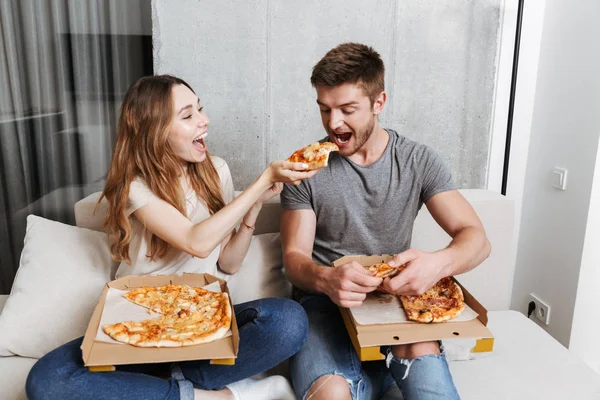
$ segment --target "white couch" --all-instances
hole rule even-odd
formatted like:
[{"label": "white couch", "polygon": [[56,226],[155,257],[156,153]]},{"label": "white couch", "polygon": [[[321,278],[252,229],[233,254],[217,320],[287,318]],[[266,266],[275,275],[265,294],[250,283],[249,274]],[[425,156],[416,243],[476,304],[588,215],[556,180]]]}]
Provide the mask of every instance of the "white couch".
[{"label": "white couch", "polygon": [[[493,247],[491,256],[478,268],[458,278],[489,311],[489,327],[495,337],[494,352],[472,355],[468,361],[452,361],[450,365],[457,387],[463,399],[600,399],[600,377],[538,326],[520,313],[509,310],[514,266],[512,262],[513,203],[497,193],[481,190],[463,190],[463,194],[472,204],[482,220]],[[260,266],[265,265],[258,275],[254,269],[251,274],[234,275],[227,278],[235,301],[246,300],[259,295],[283,295],[289,292],[289,285],[284,279],[281,269],[281,252],[278,235],[280,210],[277,198],[264,206],[259,218],[248,262],[255,261]],[[25,399],[24,384],[28,372],[37,359],[18,356],[0,357],[0,399]],[[426,250],[438,249],[448,243],[449,238],[435,223],[424,207],[416,220],[412,246]],[[75,204],[75,214],[78,227],[99,230],[104,210],[93,213],[99,193],[95,193]],[[259,279],[260,285],[243,284],[247,279]],[[254,286],[261,286],[260,292],[247,293]],[[4,305],[7,296],[0,296],[0,311]],[[0,314],[0,331],[4,328],[5,319]],[[11,296],[20,295],[13,289]]]}]

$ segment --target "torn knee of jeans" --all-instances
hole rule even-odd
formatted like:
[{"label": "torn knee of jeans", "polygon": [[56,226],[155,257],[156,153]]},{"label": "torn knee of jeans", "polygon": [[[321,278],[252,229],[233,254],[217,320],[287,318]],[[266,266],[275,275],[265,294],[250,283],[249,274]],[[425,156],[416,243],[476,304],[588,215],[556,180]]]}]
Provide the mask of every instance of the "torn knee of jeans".
[{"label": "torn knee of jeans", "polygon": [[[390,347],[387,352],[386,357],[386,366],[388,369],[391,367],[391,363],[394,361],[396,362],[405,368],[404,373],[401,379],[403,380],[407,378],[408,374],[409,374],[410,368],[414,361],[423,359],[424,358],[434,356],[434,357],[443,356],[443,353],[437,354],[429,354],[417,357],[413,359],[408,359],[404,358],[394,357]],[[439,350],[442,350],[441,345]]]},{"label": "torn knee of jeans", "polygon": [[412,359],[398,358],[394,357],[391,351],[389,351],[386,357],[386,365],[388,369],[390,368],[392,361],[394,361],[398,363],[405,368],[404,373],[401,379],[403,380],[406,379],[409,373],[411,365],[417,359]]},{"label": "torn knee of jeans", "polygon": [[354,382],[353,380],[346,377],[343,373],[336,371],[329,375],[335,376],[339,376],[345,379],[351,389],[354,384]]},{"label": "torn knee of jeans", "polygon": [[[348,378],[342,373],[338,371],[332,371],[334,372],[324,374],[315,380],[312,384],[309,390],[304,397],[305,399],[309,392],[311,397],[323,388],[329,381],[329,380],[335,376],[339,376],[343,378],[348,383],[351,394],[352,392],[352,388],[354,384],[353,380]],[[322,382],[316,387],[314,389],[311,394],[311,391],[316,384],[318,380],[326,376],[329,377]]]},{"label": "torn knee of jeans", "polygon": [[445,354],[446,350],[446,349],[442,341],[440,341],[442,340],[438,341],[439,345],[440,354]]},{"label": "torn knee of jeans", "polygon": [[353,384],[353,381],[345,376],[342,372],[336,371],[333,372],[325,375],[330,375],[330,378],[327,379],[331,379],[332,376],[339,376],[345,379],[350,385]]}]

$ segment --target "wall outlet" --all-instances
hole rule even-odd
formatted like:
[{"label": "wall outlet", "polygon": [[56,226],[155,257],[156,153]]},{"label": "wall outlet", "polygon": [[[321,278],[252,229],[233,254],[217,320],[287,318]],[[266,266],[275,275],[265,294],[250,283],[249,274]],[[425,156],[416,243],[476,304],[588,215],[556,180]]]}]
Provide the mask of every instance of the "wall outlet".
[{"label": "wall outlet", "polygon": [[550,313],[551,309],[549,305],[534,294],[530,293],[528,302],[533,301],[536,307],[533,313],[538,320],[542,321],[545,325],[549,325],[550,317]]}]

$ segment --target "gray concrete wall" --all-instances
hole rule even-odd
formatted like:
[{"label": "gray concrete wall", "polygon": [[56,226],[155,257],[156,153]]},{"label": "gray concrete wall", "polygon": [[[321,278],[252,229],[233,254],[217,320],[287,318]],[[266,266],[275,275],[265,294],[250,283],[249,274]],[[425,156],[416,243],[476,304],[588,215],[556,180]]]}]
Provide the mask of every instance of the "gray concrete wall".
[{"label": "gray concrete wall", "polygon": [[312,67],[329,49],[340,43],[354,41],[371,45],[381,54],[386,64],[386,85],[389,101],[381,118],[382,125],[435,148],[449,165],[459,186],[463,188],[485,188],[495,87],[496,59],[503,0],[463,1],[354,0],[308,1],[260,0],[244,1],[152,0],[152,8],[155,73],[172,73],[187,80],[195,89],[205,106],[211,122],[209,150],[227,160],[232,171],[236,188],[246,187],[270,161],[285,158],[296,149],[324,136],[316,103],[316,94],[309,81]]}]

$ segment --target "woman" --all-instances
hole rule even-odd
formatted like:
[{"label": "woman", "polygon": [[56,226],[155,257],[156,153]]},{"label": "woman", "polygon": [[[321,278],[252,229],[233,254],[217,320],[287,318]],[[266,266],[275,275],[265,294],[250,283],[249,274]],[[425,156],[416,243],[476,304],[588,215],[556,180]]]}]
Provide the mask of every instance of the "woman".
[{"label": "woman", "polygon": [[[121,262],[116,275],[201,273],[214,273],[218,268],[231,275],[238,270],[249,247],[256,219],[263,203],[280,192],[284,183],[297,183],[317,173],[300,171],[305,165],[282,161],[272,162],[257,179],[235,199],[230,171],[224,161],[207,153],[206,140],[209,122],[198,98],[189,85],[179,78],[164,75],[140,78],[126,93],[122,106],[114,152],[103,195],[109,205],[104,227],[111,240],[111,252],[114,259]],[[143,399],[239,399],[286,398],[290,386],[284,378],[276,376],[257,381],[248,378],[273,367],[297,352],[307,337],[307,318],[302,308],[289,299],[262,299],[234,306],[240,337],[238,357],[234,366],[211,365],[205,360],[168,364],[170,379],[155,377],[164,372],[165,364],[118,366],[117,371],[106,373],[91,373],[83,366],[79,338],[56,349],[39,360],[30,372],[26,386],[29,399],[112,399],[133,397]]]}]

